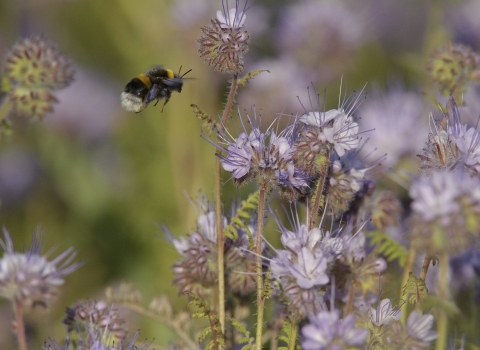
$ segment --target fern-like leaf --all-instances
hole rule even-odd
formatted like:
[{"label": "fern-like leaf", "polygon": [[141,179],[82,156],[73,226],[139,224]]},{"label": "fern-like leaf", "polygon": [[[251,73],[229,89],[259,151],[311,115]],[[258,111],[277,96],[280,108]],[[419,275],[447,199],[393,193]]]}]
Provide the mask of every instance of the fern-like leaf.
[{"label": "fern-like leaf", "polygon": [[[284,324],[281,330],[282,333],[279,335],[278,340],[279,340],[283,342],[288,346],[284,346],[278,347],[278,350],[287,350],[291,348],[290,344],[293,342],[295,344],[297,340],[298,326],[297,322],[296,324],[292,323],[288,318],[284,320]],[[300,346],[296,345],[295,346],[295,350],[300,350]]]},{"label": "fern-like leaf", "polygon": [[231,321],[232,325],[236,328],[239,333],[243,335],[244,336],[237,341],[241,344],[243,344],[242,349],[243,350],[249,350],[253,348],[254,344],[254,338],[250,337],[250,333],[241,323],[234,319],[231,319]]},{"label": "fern-like leaf", "polygon": [[235,216],[231,219],[230,224],[225,227],[224,232],[225,236],[233,240],[238,239],[238,229],[242,228],[246,228],[245,222],[248,222],[251,218],[250,212],[256,210],[258,206],[259,198],[259,191],[256,191],[247,198],[246,200],[242,201],[240,207],[236,211]]},{"label": "fern-like leaf", "polygon": [[193,112],[196,116],[199,119],[203,121],[202,128],[203,132],[210,136],[213,130],[213,132],[218,132],[219,130],[217,123],[214,120],[209,114],[205,112],[199,107],[195,104],[193,104],[189,105],[193,108]]},{"label": "fern-like leaf", "polygon": [[190,298],[188,305],[196,307],[198,311],[192,313],[192,317],[203,317],[208,319],[209,326],[200,332],[199,341],[204,341],[209,334],[213,335],[212,336],[212,340],[206,345],[205,349],[215,349],[217,350],[225,348],[225,343],[219,320],[218,315],[212,312],[209,306],[197,295],[191,292],[186,293]]},{"label": "fern-like leaf", "polygon": [[417,302],[421,302],[426,298],[428,293],[428,289],[425,284],[424,280],[418,277],[412,272],[410,272],[407,282],[403,288],[403,295],[408,296],[409,294],[408,301],[411,304],[416,304]]},{"label": "fern-like leaf", "polygon": [[376,246],[377,252],[384,255],[388,262],[398,259],[399,265],[403,267],[405,263],[408,256],[408,250],[403,246],[388,235],[382,232],[378,231],[367,232],[367,237],[371,238],[371,244]]},{"label": "fern-like leaf", "polygon": [[249,72],[247,75],[237,81],[237,85],[241,87],[245,87],[247,83],[257,75],[263,72],[267,72],[270,73],[270,71],[266,70],[256,70]]}]

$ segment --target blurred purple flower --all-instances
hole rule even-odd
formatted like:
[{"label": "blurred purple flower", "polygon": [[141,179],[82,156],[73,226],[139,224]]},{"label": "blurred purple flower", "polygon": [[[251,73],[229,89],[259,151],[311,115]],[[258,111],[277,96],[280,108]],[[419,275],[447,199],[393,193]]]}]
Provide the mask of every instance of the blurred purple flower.
[{"label": "blurred purple flower", "polygon": [[339,310],[335,310],[330,312],[327,311],[321,312],[314,316],[309,316],[309,324],[303,327],[301,331],[303,337],[302,344],[302,348],[306,350],[320,350],[324,349],[339,350],[354,346],[360,346],[364,345],[368,332],[366,329],[355,327],[355,316],[349,315],[343,319],[339,319]]}]

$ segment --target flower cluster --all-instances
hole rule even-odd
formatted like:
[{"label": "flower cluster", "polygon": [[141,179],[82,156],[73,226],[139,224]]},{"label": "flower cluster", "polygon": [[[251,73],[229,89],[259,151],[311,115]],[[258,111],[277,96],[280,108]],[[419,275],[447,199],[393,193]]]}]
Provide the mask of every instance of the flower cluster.
[{"label": "flower cluster", "polygon": [[442,252],[457,253],[466,249],[478,238],[478,230],[480,223],[478,219],[480,214],[480,181],[478,177],[473,178],[460,169],[454,172],[438,171],[433,172],[429,178],[421,177],[412,184],[409,194],[413,201],[411,205],[413,213],[411,219],[412,228],[410,235],[411,244],[418,250],[425,251],[433,256]]},{"label": "flower cluster", "polygon": [[446,96],[458,96],[465,91],[466,86],[469,80],[480,80],[480,55],[472,50],[470,47],[459,44],[448,43],[442,48],[434,52],[430,60],[427,65],[427,68],[431,77],[438,85],[441,92]]},{"label": "flower cluster", "polygon": [[[186,237],[175,238],[164,226],[165,233],[178,252],[182,255],[182,259],[173,265],[174,276],[174,282],[179,288],[179,293],[192,292],[203,297],[211,294],[218,281],[217,253],[217,237],[215,215],[215,211],[203,197],[197,201],[201,212],[198,218],[197,229]],[[234,240],[228,238],[225,242],[225,263],[226,281],[232,293],[239,295],[247,295],[255,290],[256,285],[254,276],[255,268],[255,261],[253,257],[248,255],[249,243],[246,231],[240,228],[236,230],[238,237]],[[253,221],[249,229],[255,238],[256,232]],[[228,223],[227,218],[223,217],[222,227],[226,227]]]},{"label": "flower cluster", "polygon": [[309,316],[309,324],[302,328],[302,333],[303,337],[302,344],[302,348],[306,350],[320,350],[329,349],[333,350],[349,348],[353,346],[360,347],[364,346],[368,334],[367,330],[356,326],[356,321],[353,315],[347,316],[341,320],[339,311],[335,310],[330,312],[326,311],[321,312],[313,316]]},{"label": "flower cluster", "polygon": [[120,317],[116,309],[102,301],[87,300],[85,301],[78,301],[66,309],[66,316],[62,323],[68,326],[68,330],[80,332],[95,327],[103,332],[108,331],[112,336],[113,340],[118,341],[124,341],[127,332],[124,325],[126,321]]},{"label": "flower cluster", "polygon": [[37,117],[41,119],[48,113],[53,112],[53,104],[58,102],[52,91],[61,89],[69,85],[73,80],[74,72],[68,59],[51,43],[42,38],[35,36],[19,40],[7,53],[3,67],[3,73],[6,79],[4,79],[2,89],[8,93],[8,100],[11,104],[11,111],[15,114],[27,116],[31,118]]},{"label": "flower cluster", "polygon": [[247,114],[248,121],[252,128],[249,133],[242,122],[243,131],[235,139],[226,133],[220,135],[225,146],[226,155],[220,155],[223,169],[232,173],[236,183],[240,185],[250,180],[255,179],[261,189],[268,191],[276,188],[280,189],[283,196],[292,200],[306,193],[313,178],[307,174],[305,170],[296,166],[294,160],[296,149],[294,144],[298,135],[295,124],[288,127],[278,134],[269,128],[266,132],[262,132],[254,119]]},{"label": "flower cluster", "polygon": [[235,8],[228,9],[228,0],[224,5],[223,11],[217,11],[217,18],[211,20],[211,25],[202,27],[203,35],[197,40],[199,56],[204,58],[205,62],[219,72],[231,74],[237,74],[243,71],[244,66],[243,59],[243,55],[248,49],[249,34],[244,28],[245,19],[246,19],[245,9],[240,10],[240,5],[238,0],[237,0]]},{"label": "flower cluster", "polygon": [[8,232],[4,228],[4,235],[5,241],[0,239],[0,244],[4,251],[4,255],[0,260],[0,295],[18,306],[27,307],[39,305],[48,307],[50,303],[57,293],[57,286],[64,284],[64,277],[71,273],[81,266],[83,263],[71,263],[76,254],[73,248],[69,248],[54,259],[50,261],[44,256],[41,255],[42,246],[36,234],[33,236],[30,248],[27,252],[15,252],[12,241]]},{"label": "flower cluster", "polygon": [[386,262],[381,258],[372,258],[365,253],[365,240],[362,232],[353,232],[349,227],[345,231],[341,228],[330,232],[316,227],[310,230],[304,224],[296,225],[293,231],[289,230],[277,219],[282,234],[281,241],[285,249],[275,249],[275,255],[270,261],[271,276],[279,283],[278,298],[286,304],[289,311],[302,317],[313,315],[326,310],[327,296],[336,290],[339,303],[348,288],[357,288],[358,296],[366,295],[376,287],[371,282],[372,278],[378,278],[378,274],[386,270]]}]

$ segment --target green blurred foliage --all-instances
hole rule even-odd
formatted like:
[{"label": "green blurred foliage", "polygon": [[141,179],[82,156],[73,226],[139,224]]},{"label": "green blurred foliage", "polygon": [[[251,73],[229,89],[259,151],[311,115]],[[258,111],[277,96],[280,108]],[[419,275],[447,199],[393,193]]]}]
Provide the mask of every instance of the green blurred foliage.
[{"label": "green blurred foliage", "polygon": [[[60,323],[65,307],[79,299],[103,297],[103,288],[124,279],[134,283],[143,291],[146,301],[154,294],[167,293],[174,298],[177,292],[172,283],[171,266],[178,254],[155,225],[165,222],[176,235],[183,235],[195,226],[196,214],[187,196],[194,197],[200,188],[212,199],[213,189],[214,147],[200,138],[200,121],[196,120],[189,105],[194,102],[213,116],[221,110],[227,79],[210,71],[196,54],[196,39],[200,32],[197,28],[175,26],[172,10],[173,1],[159,0],[130,1],[66,0],[5,0],[0,3],[0,54],[19,37],[34,33],[42,33],[57,44],[82,70],[93,72],[97,78],[104,80],[106,92],[119,95],[124,85],[134,76],[157,64],[162,64],[176,71],[180,67],[193,70],[181,94],[175,93],[162,114],[160,106],[150,106],[139,115],[130,114],[120,109],[120,103],[109,114],[114,115],[110,130],[101,140],[87,141],[74,130],[69,130],[58,124],[34,122],[27,125],[21,121],[15,123],[13,136],[1,139],[0,150],[20,147],[34,155],[40,169],[33,187],[24,197],[12,204],[0,206],[0,224],[8,229],[17,248],[29,241],[33,231],[39,225],[44,233],[45,251],[54,245],[61,251],[73,245],[78,252],[78,260],[85,261],[85,265],[67,278],[58,299],[49,311],[35,310],[29,318],[34,338],[39,345],[49,336],[61,340],[64,331]],[[441,6],[433,3],[420,7],[434,18],[425,24],[426,32],[416,38],[414,46],[405,48],[385,47],[374,39],[359,49],[353,66],[342,79],[359,90],[367,82],[375,82],[385,87],[392,75],[409,85],[423,80],[422,70],[428,49],[449,37],[440,22]],[[155,338],[157,344],[165,344],[172,335],[159,325],[137,318],[139,325],[131,325],[131,331],[142,327],[142,337]],[[252,38],[251,57],[275,56],[275,49],[261,36]],[[271,21],[275,21],[283,6],[294,2],[252,1],[252,12],[256,6],[273,7]],[[240,193],[248,193],[254,186],[236,189],[230,180],[225,187],[225,207]],[[335,107],[337,103],[339,80],[318,90],[329,89],[327,105]],[[2,329],[7,330],[12,311],[9,304],[1,301]],[[3,330],[0,340],[0,349],[12,347],[12,336]],[[185,297],[179,297],[176,304],[177,309],[185,306]],[[273,228],[272,241],[278,239]],[[104,111],[103,106],[97,105],[98,111]]]}]

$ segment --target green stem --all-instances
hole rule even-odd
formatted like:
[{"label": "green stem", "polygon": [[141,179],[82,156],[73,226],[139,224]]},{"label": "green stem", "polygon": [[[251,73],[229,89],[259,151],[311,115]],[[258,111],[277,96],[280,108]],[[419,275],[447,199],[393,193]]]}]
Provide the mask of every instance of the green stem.
[{"label": "green stem", "polygon": [[24,324],[23,317],[23,309],[22,305],[20,301],[15,301],[14,308],[15,313],[16,317],[16,331],[19,348],[19,350],[27,350],[27,346],[26,341]]},{"label": "green stem", "polygon": [[355,288],[353,281],[350,284],[349,293],[347,303],[345,309],[345,316],[349,315],[352,311],[353,305],[354,296]]},{"label": "green stem", "polygon": [[262,249],[264,217],[265,195],[265,189],[260,189],[258,209],[258,221],[256,243],[256,261],[257,283],[257,318],[256,341],[256,350],[262,350],[262,339],[263,323],[264,307],[263,284],[263,280],[262,257],[261,258]]},{"label": "green stem", "polygon": [[[420,277],[424,282],[430,265],[431,260],[432,260],[430,256],[427,254],[424,259],[424,260],[421,272]],[[418,311],[420,315],[423,311],[423,304],[421,300],[417,300],[416,307],[417,313]]]},{"label": "green stem", "polygon": [[[447,252],[443,252],[440,257],[440,261],[439,263],[440,267],[438,283],[438,294],[440,301],[447,301],[448,297],[448,266],[449,258]],[[442,309],[439,312],[437,322],[437,331],[438,337],[435,346],[435,350],[441,350],[446,348],[447,332],[448,321],[446,311]]]},{"label": "green stem", "polygon": [[330,150],[328,147],[325,154],[326,164],[321,165],[320,177],[317,182],[317,184],[314,203],[313,203],[310,214],[309,226],[309,230],[313,229],[316,223],[316,219],[318,216],[320,206],[320,202],[323,195],[324,185],[325,187],[325,181],[328,174],[329,161],[330,155]]},{"label": "green stem", "polygon": [[296,346],[296,342],[298,331],[298,323],[296,320],[292,320],[291,326],[291,330],[289,338],[290,340],[288,348],[288,350],[295,350]]},{"label": "green stem", "polygon": [[[221,176],[221,167],[220,158],[216,155],[215,169],[215,173],[216,219],[217,236],[218,276],[218,310],[219,320],[221,325],[222,333],[225,334],[225,281],[224,258],[224,245],[225,239],[222,224]],[[224,128],[231,109],[237,89],[237,75],[234,75],[226,105],[222,117],[220,128]],[[217,136],[217,144],[220,141]]]},{"label": "green stem", "polygon": [[4,96],[2,101],[0,97],[0,125],[3,121],[8,115],[8,113],[10,109],[10,105],[9,100],[7,97],[8,96]]},{"label": "green stem", "polygon": [[[408,280],[409,276],[409,273],[412,272],[414,263],[415,261],[416,254],[416,250],[414,248],[410,247],[407,259],[404,266],[402,278],[400,288],[400,293],[399,300],[402,300],[403,296],[403,288],[406,284]],[[407,317],[407,314],[408,302],[405,301],[402,305],[401,307],[402,313],[401,318],[401,322],[405,325]]]}]

